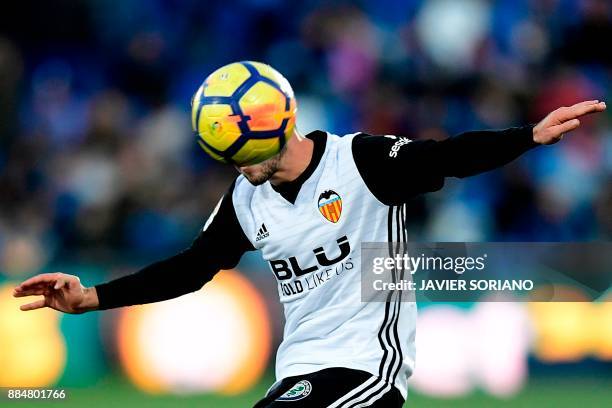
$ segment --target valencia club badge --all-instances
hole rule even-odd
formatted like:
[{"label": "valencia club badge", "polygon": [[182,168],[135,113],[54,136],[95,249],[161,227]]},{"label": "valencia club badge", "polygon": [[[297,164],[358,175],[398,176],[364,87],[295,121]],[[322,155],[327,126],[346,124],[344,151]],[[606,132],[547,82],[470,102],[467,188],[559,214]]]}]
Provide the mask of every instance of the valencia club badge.
[{"label": "valencia club badge", "polygon": [[323,217],[329,221],[333,223],[337,223],[340,218],[342,210],[342,200],[340,196],[335,191],[331,190],[327,190],[320,194],[318,201],[318,208]]}]

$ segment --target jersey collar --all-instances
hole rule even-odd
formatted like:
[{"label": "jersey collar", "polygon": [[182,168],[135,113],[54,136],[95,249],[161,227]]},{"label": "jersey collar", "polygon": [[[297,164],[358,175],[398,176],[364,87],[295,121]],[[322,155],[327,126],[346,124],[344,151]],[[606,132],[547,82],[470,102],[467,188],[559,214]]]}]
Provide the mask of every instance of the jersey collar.
[{"label": "jersey collar", "polygon": [[305,136],[314,142],[312,157],[310,162],[304,171],[295,179],[289,182],[283,183],[277,186],[270,184],[273,190],[280,194],[283,198],[292,204],[294,204],[300,190],[305,181],[311,176],[317,167],[325,151],[327,138],[326,132],[317,130],[310,133]]}]

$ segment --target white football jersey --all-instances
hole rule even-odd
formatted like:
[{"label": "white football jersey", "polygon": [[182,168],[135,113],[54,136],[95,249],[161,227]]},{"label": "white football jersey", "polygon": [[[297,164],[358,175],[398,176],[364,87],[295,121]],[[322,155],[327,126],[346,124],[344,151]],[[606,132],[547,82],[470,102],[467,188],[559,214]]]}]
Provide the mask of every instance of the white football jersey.
[{"label": "white football jersey", "polygon": [[407,393],[406,381],[414,369],[415,303],[401,302],[400,293],[387,293],[387,302],[369,301],[361,295],[361,242],[406,242],[406,203],[416,196],[442,188],[446,177],[467,177],[500,167],[538,145],[534,142],[532,125],[496,131],[473,131],[440,141],[416,140],[394,136],[348,135],[341,138],[318,130],[307,135],[314,143],[312,161],[296,180],[273,186],[268,182],[256,187],[240,175],[220,201],[202,230],[190,247],[171,257],[149,265],[137,272],[96,286],[100,310],[165,300],[198,290],[220,270],[235,267],[245,252],[260,249],[277,279],[279,295],[284,307],[286,322],[283,341],[278,351],[276,373],[278,379],[308,374],[332,367],[343,367],[366,371],[373,374],[368,380],[330,407],[366,406],[395,386],[405,399]]},{"label": "white football jersey", "polygon": [[276,379],[309,373],[332,367],[344,367],[366,371],[376,376],[362,392],[373,395],[394,385],[406,399],[407,380],[414,368],[415,348],[416,305],[411,302],[400,302],[396,294],[387,302],[371,302],[361,299],[360,246],[362,242],[385,242],[404,237],[402,207],[384,205],[371,193],[358,172],[351,150],[352,135],[341,137],[328,134],[324,152],[315,170],[302,185],[294,204],[288,201],[267,182],[259,186],[253,186],[242,176],[237,178],[232,196],[235,212],[243,231],[254,247],[260,250],[277,280],[279,297],[283,305],[286,322],[283,341],[277,352]]}]

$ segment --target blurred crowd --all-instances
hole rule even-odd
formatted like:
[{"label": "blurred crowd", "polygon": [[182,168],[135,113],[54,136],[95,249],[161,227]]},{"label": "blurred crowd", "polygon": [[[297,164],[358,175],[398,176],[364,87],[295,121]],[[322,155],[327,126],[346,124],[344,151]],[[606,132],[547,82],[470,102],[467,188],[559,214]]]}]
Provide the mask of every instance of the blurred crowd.
[{"label": "blurred crowd", "polygon": [[[338,134],[362,132],[440,139],[471,129],[501,128],[537,122],[550,110],[586,99],[612,100],[612,2],[605,0],[415,0],[309,1],[253,0],[228,1],[164,0],[107,2],[100,0],[58,0],[51,2],[20,1],[0,14],[0,273],[11,276],[43,270],[59,259],[119,259],[135,257],[156,258],[187,246],[235,175],[235,169],[214,163],[195,144],[189,123],[190,97],[209,72],[231,61],[249,59],[270,63],[291,81],[298,98],[298,125],[304,133],[319,128]],[[584,121],[583,126],[556,146],[536,149],[503,169],[469,179],[448,182],[445,189],[410,202],[412,239],[439,241],[574,241],[609,240],[612,234],[612,145],[610,112]],[[411,174],[401,174],[396,177],[409,183]]]}]

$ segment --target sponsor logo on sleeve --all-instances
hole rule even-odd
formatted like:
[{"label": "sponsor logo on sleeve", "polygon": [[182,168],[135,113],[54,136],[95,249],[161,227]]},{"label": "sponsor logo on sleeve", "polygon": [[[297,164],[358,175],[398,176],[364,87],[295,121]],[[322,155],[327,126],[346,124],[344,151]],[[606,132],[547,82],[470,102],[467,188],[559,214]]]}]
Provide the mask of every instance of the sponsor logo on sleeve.
[{"label": "sponsor logo on sleeve", "polygon": [[402,146],[403,146],[411,142],[412,140],[406,137],[401,137],[396,141],[391,148],[389,152],[389,157],[394,158],[398,156],[398,153]]}]

